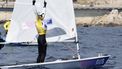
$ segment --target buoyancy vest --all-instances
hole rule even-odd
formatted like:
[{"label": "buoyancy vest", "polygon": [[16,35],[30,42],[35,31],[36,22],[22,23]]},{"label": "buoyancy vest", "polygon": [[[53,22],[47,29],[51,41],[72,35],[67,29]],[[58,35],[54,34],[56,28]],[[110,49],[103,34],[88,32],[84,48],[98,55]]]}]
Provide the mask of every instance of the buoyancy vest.
[{"label": "buoyancy vest", "polygon": [[39,35],[47,34],[46,33],[46,29],[44,27],[43,23],[41,19],[37,19],[36,24],[37,31]]},{"label": "buoyancy vest", "polygon": [[10,26],[10,21],[6,21],[4,25],[4,28],[7,32]]}]

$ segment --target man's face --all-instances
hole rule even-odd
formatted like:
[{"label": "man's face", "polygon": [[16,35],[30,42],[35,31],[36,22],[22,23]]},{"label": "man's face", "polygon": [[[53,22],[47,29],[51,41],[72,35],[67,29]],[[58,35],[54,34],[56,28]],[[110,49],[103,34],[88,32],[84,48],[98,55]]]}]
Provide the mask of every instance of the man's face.
[{"label": "man's face", "polygon": [[39,15],[39,17],[38,15],[39,19],[43,20],[44,19],[43,16]]}]

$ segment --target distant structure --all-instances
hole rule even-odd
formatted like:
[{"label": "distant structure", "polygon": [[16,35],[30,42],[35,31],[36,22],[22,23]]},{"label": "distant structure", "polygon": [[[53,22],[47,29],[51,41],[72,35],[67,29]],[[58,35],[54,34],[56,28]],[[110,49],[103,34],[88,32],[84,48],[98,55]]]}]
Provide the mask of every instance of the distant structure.
[{"label": "distant structure", "polygon": [[14,6],[14,4],[15,0],[0,0],[0,8],[13,8]]},{"label": "distant structure", "polygon": [[118,7],[122,7],[122,0],[72,0],[75,2],[79,4],[84,5],[97,6],[104,6],[107,7],[105,6]]},{"label": "distant structure", "polygon": [[73,2],[77,2],[77,0],[73,0]]},{"label": "distant structure", "polygon": [[0,0],[0,2],[4,2],[3,1],[5,2],[14,1],[16,0]]},{"label": "distant structure", "polygon": [[[73,0],[74,4],[81,5],[85,7],[122,7],[122,0]],[[13,8],[14,6],[14,4],[15,0],[0,0],[0,8]]]}]

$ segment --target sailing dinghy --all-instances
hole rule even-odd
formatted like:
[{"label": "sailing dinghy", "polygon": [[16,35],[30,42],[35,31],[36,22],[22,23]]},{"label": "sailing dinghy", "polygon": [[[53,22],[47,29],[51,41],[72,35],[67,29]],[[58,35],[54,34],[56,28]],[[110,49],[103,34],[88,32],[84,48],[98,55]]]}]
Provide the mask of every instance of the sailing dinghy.
[{"label": "sailing dinghy", "polygon": [[32,4],[33,0],[16,0],[12,16],[11,21],[10,28],[7,35],[6,40],[7,43],[15,43],[30,42],[34,42],[36,38],[37,34],[36,28],[35,25],[36,16],[35,13],[36,12],[42,13],[45,12],[45,20],[47,19],[51,19],[51,23],[47,24],[48,28],[47,29],[47,42],[74,42],[76,43],[77,51],[76,50],[78,59],[66,60],[61,60],[49,62],[39,63],[24,64],[18,65],[5,66],[1,66],[0,68],[10,68],[28,66],[43,66],[50,69],[56,69],[61,68],[65,69],[82,68],[94,67],[103,66],[106,62],[108,60],[109,56],[103,56],[103,55],[95,57],[83,58],[81,60],[80,56],[78,40],[77,33],[76,25],[75,20],[73,6],[72,0],[46,0],[47,4],[45,11],[41,11],[43,10],[44,0],[36,0],[36,1],[35,5]]}]

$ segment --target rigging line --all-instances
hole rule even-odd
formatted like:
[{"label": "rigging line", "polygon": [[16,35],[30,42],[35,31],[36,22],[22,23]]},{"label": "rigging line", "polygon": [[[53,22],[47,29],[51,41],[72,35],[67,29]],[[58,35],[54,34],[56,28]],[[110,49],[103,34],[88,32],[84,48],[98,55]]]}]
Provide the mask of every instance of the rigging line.
[{"label": "rigging line", "polygon": [[76,55],[77,54],[76,50],[68,46],[63,45],[65,46],[63,47],[65,47],[72,51],[73,55],[73,58],[76,58],[75,54]]},{"label": "rigging line", "polygon": [[75,53],[76,52],[73,48],[63,45],[66,47],[71,50],[71,51]]}]

